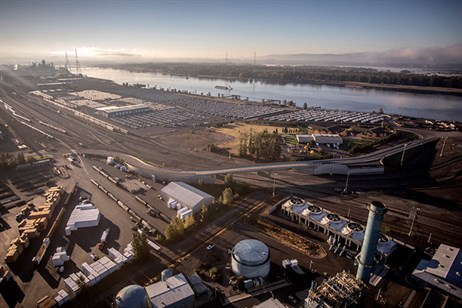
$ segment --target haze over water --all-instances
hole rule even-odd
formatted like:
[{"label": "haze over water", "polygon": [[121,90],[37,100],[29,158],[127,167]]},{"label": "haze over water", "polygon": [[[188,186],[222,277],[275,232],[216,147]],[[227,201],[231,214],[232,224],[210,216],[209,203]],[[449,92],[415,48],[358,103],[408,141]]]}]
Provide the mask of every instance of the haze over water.
[{"label": "haze over water", "polygon": [[[210,92],[213,97],[220,93],[227,95],[236,94],[243,98],[247,97],[251,100],[260,102],[264,99],[291,100],[301,107],[305,101],[311,107],[319,106],[324,108],[368,112],[377,111],[381,108],[387,113],[441,120],[462,121],[462,96],[417,94],[402,92],[339,87],[335,86],[301,85],[288,84],[284,85],[274,84],[267,84],[260,82],[248,82],[213,79],[186,78],[179,76],[164,75],[159,73],[138,73],[121,70],[94,68],[83,68],[82,73],[87,76],[112,80],[119,84],[126,82],[133,84],[139,83],[158,88],[184,90],[197,94]],[[215,89],[216,85],[230,85],[234,90],[228,91]]]}]

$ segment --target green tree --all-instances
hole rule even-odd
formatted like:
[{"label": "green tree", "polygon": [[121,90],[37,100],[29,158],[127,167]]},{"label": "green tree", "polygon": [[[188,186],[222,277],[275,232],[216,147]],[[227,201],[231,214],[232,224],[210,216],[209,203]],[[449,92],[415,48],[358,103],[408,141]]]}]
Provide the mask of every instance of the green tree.
[{"label": "green tree", "polygon": [[200,214],[200,221],[203,222],[207,220],[210,214],[210,210],[208,206],[202,206]]},{"label": "green tree", "polygon": [[232,189],[228,187],[227,189],[226,187],[222,194],[222,204],[224,205],[228,205],[232,203],[233,201],[233,194]]},{"label": "green tree", "polygon": [[195,219],[193,215],[192,215],[190,216],[189,216],[185,219],[184,224],[184,228],[187,229],[193,226],[194,226],[195,222]]},{"label": "green tree", "polygon": [[248,141],[249,135],[246,133],[240,133],[239,138],[239,156],[242,157],[247,155],[248,147]]},{"label": "green tree", "polygon": [[185,227],[183,220],[182,221],[179,217],[175,217],[167,226],[166,230],[165,235],[167,241],[172,241],[177,239],[184,235]]},{"label": "green tree", "polygon": [[136,260],[143,260],[147,258],[149,254],[149,245],[147,241],[147,238],[143,235],[145,234],[140,234],[136,231],[133,235],[133,244],[132,242],[133,248],[134,256]]},{"label": "green tree", "polygon": [[230,187],[235,183],[233,178],[233,174],[229,173],[227,174],[226,174],[224,178],[224,182],[225,186]]}]

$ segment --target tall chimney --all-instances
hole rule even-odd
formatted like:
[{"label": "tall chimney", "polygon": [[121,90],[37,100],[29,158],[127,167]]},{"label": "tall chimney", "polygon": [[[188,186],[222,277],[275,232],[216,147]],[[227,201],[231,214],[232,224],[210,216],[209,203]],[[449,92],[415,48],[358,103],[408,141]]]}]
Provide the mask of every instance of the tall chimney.
[{"label": "tall chimney", "polygon": [[385,214],[387,210],[385,206],[382,202],[378,201],[372,201],[368,206],[369,212],[367,224],[364,238],[360,256],[358,269],[356,277],[366,283],[369,283],[370,276],[372,267],[374,263],[375,255],[382,222]]}]

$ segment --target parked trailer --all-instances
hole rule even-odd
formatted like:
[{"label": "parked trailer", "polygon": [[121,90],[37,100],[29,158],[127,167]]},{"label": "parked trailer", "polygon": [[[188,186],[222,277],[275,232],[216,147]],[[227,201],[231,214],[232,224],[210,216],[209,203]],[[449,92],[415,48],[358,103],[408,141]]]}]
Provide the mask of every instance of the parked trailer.
[{"label": "parked trailer", "polygon": [[122,208],[127,211],[128,211],[129,207],[125,205],[122,201],[118,200],[120,201],[117,201],[117,204]]},{"label": "parked trailer", "polygon": [[107,195],[112,199],[117,202],[119,200],[110,192],[108,192]]},{"label": "parked trailer", "polygon": [[108,194],[108,191],[101,185],[99,185],[98,188],[106,194]]},{"label": "parked trailer", "polygon": [[146,206],[147,204],[147,202],[140,198],[141,197],[135,196],[135,199],[139,202]]},{"label": "parked trailer", "polygon": [[110,231],[110,228],[108,228],[104,230],[100,239],[101,244],[102,243],[106,243],[107,241],[108,236]]},{"label": "parked trailer", "polygon": [[160,251],[161,249],[161,247],[155,243],[148,239],[147,241],[149,246],[153,248],[156,251]]},{"label": "parked trailer", "polygon": [[94,185],[99,186],[99,183],[93,179],[91,179],[91,181]]},{"label": "parked trailer", "polygon": [[117,185],[119,182],[119,181],[110,176],[107,178],[112,182]]},{"label": "parked trailer", "polygon": [[100,168],[94,165],[93,166],[92,165],[93,169],[99,172],[100,172]]}]

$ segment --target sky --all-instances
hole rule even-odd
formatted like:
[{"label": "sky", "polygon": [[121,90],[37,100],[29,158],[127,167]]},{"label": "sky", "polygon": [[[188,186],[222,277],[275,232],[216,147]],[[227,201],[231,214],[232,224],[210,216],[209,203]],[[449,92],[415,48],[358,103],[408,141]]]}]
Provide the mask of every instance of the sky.
[{"label": "sky", "polygon": [[0,59],[2,63],[35,57],[64,59],[64,50],[73,55],[77,47],[80,59],[121,60],[131,59],[137,61],[152,59],[177,58],[224,59],[227,53],[230,60],[240,58],[253,59],[254,51],[259,56],[278,54],[338,54],[354,52],[382,52],[399,49],[411,50],[415,48],[442,48],[462,43],[462,1],[456,0],[302,0],[295,1],[257,0],[148,1],[100,0],[0,0]]}]

